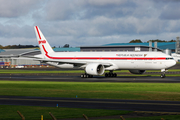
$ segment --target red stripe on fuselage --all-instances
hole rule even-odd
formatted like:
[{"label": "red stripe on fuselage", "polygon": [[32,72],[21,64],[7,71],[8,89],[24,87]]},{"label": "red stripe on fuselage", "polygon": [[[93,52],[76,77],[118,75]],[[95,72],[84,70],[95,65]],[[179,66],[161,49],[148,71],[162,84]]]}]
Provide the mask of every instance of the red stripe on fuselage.
[{"label": "red stripe on fuselage", "polygon": [[84,59],[88,60],[86,59],[95,60],[105,60],[103,59],[108,60],[164,60],[167,58],[163,57],[162,58],[148,57],[150,58],[142,57],[135,58],[131,57],[53,57],[49,56],[47,51],[44,46],[43,44],[42,46],[46,56],[47,57],[51,59]]},{"label": "red stripe on fuselage", "polygon": [[37,25],[36,28],[40,41],[41,39],[41,38]]}]

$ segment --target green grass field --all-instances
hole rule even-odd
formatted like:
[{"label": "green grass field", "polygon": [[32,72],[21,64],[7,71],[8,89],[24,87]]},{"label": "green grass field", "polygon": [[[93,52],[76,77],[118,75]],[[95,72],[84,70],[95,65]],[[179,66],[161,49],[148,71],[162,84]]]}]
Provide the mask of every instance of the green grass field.
[{"label": "green grass field", "polygon": [[[0,74],[4,74],[5,73],[9,74],[22,73],[28,73],[26,74],[31,73],[84,73],[84,70],[33,70],[19,69],[10,70],[6,69],[0,69]],[[122,73],[129,73],[129,70],[117,70],[113,72]],[[180,69],[169,69],[168,72],[180,72]],[[146,72],[148,73],[149,72],[162,72],[159,70],[147,70]],[[110,71],[105,71],[108,72]]]},{"label": "green grass field", "polygon": [[50,111],[57,119],[68,118],[82,118],[84,113],[86,115],[89,117],[104,116],[121,115],[126,114],[132,112],[130,111],[111,110],[95,109],[90,109],[72,108],[68,108],[44,107],[30,106],[26,106],[4,105],[0,105],[0,120],[19,120],[22,118],[18,115],[17,110],[21,112],[25,118],[27,120],[40,120],[42,114],[44,119],[45,120],[52,120],[52,119],[49,114]]},{"label": "green grass field", "polygon": [[[153,100],[180,101],[180,83],[116,83],[98,82],[92,83],[94,82],[53,82],[41,81],[43,82],[35,81],[7,81],[3,80],[5,81],[0,81],[0,95],[13,96],[28,96],[51,97],[57,97],[74,98],[78,95],[78,98],[92,98],[99,99],[97,98],[110,99],[121,99],[144,100]],[[82,117],[82,114],[86,114],[88,117],[103,116],[120,115],[125,114],[131,112],[129,111],[106,110],[88,109],[64,108],[41,107],[23,106],[18,106],[0,105],[0,120],[7,120],[11,119],[15,120],[19,120],[20,118],[16,111],[19,110],[26,118],[26,120],[36,120],[40,119],[41,115],[44,115],[44,120],[50,120],[51,118],[48,113],[51,112],[59,119],[64,118],[73,118]],[[28,74],[37,73],[84,73],[83,70],[51,71],[35,70],[37,71],[29,70],[7,70],[1,69],[0,74],[7,73],[7,74],[30,73]],[[170,120],[180,120],[180,115],[168,116],[145,117],[137,118],[126,118],[126,120],[159,120],[162,118]],[[154,75],[148,74],[150,75],[137,75],[139,76],[159,76],[159,74],[152,74]],[[170,74],[166,74],[166,76],[180,76],[180,74]],[[114,71],[118,73],[125,72],[129,73],[129,70],[124,70],[120,71]],[[168,72],[176,72],[180,71],[179,69],[175,70],[172,69]],[[147,72],[160,72],[159,70],[155,70],[151,71],[148,70]],[[129,76],[137,76],[132,74],[127,74]],[[108,120],[119,120],[117,119],[105,119]],[[126,77],[126,73],[121,75]]]},{"label": "green grass field", "polygon": [[[133,118],[135,117],[131,118],[125,118],[125,120],[163,120],[160,118],[163,118],[165,120],[180,120],[180,115],[163,115],[165,116],[160,116],[146,117],[141,117]],[[121,120],[119,119],[97,119],[100,120]],[[123,116],[123,115],[122,114],[122,116]]]},{"label": "green grass field", "polygon": [[[13,96],[27,96],[58,97],[75,98],[77,94],[78,98],[92,98],[115,99],[124,99],[145,100],[163,100],[180,101],[180,83],[117,83],[97,82],[93,83],[85,82],[53,82],[41,81],[43,82],[35,81],[0,81],[0,95]],[[44,115],[44,120],[51,119],[48,112],[52,112],[57,118],[67,118],[82,117],[82,114],[86,114],[88,117],[97,116],[103,116],[120,115],[125,114],[131,111],[125,111],[105,110],[87,109],[65,108],[40,107],[22,106],[16,106],[0,105],[0,120],[7,120],[11,119],[15,120],[21,119],[16,112],[18,109],[26,118],[26,120],[39,120],[41,115]],[[125,120],[154,120],[162,118],[162,117],[158,116],[157,117],[135,118],[129,118]],[[164,119],[173,120],[180,119],[179,115],[174,116],[163,116]]]},{"label": "green grass field", "polygon": [[44,82],[35,81],[37,82],[31,81],[0,81],[0,95],[19,96],[33,96],[52,97],[56,97],[75,98],[77,94],[78,98],[90,98],[117,99],[125,99],[144,100],[163,100],[180,101],[180,83],[109,83],[97,82],[93,83],[85,82],[48,82],[42,81]]},{"label": "green grass field", "polygon": [[[19,120],[22,118],[18,115],[17,111],[20,111],[23,116],[24,116],[26,120],[40,120],[42,114],[44,120],[52,120],[52,119],[49,114],[50,111],[57,119],[70,118],[83,118],[83,114],[84,114],[89,117],[87,118],[93,117],[112,116],[116,115],[121,116],[131,113],[132,111],[111,110],[97,109],[91,109],[73,108],[65,108],[47,107],[29,106],[24,106],[6,105],[0,105],[0,112],[1,110],[0,116],[0,120]],[[164,118],[166,120],[178,120],[180,119],[180,115],[163,115],[165,116],[160,116],[144,117],[126,118],[126,120],[159,120],[162,118]],[[101,120],[120,120],[120,118],[118,119],[98,119]]]},{"label": "green grass field", "polygon": [[[66,74],[71,73],[76,73],[80,74],[84,73],[84,70],[51,70],[53,71],[49,70],[35,70],[17,69],[19,70],[15,69],[15,70],[0,69],[0,74],[9,74],[13,75],[14,74],[36,74],[34,75],[43,74],[58,74],[62,73]],[[119,74],[116,76],[160,76],[160,70],[148,70],[147,69],[146,74],[132,74],[127,70],[117,70],[113,72]],[[178,73],[174,73],[172,74],[166,74],[166,76],[172,76],[177,77],[175,76],[180,76],[180,74]],[[167,73],[170,72],[180,72],[180,69],[172,69],[167,72]],[[153,74],[150,72],[156,72],[158,73],[153,73]],[[105,71],[105,73],[106,73],[110,71]],[[104,76],[103,74],[102,76]]]},{"label": "green grass field", "polygon": [[[149,117],[145,117],[131,118],[126,118],[126,120],[163,120],[160,118],[163,118],[165,120],[180,120],[180,115],[165,115],[163,116],[157,116]],[[118,120],[117,118],[116,120]],[[111,118],[111,120],[112,120],[112,119]]]},{"label": "green grass field", "polygon": [[30,73],[28,74],[39,73],[84,73],[84,71],[82,70],[58,70],[60,71],[56,70],[58,71],[51,70],[47,71],[43,70],[33,70],[19,69],[12,70],[4,69],[0,69],[0,74],[5,74],[3,73],[12,74],[23,73],[27,74]]}]

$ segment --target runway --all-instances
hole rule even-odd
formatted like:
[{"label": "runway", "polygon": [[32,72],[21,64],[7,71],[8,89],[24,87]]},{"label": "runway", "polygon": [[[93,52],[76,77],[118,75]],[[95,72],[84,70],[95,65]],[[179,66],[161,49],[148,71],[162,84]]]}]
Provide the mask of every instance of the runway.
[{"label": "runway", "polygon": [[103,76],[95,76],[92,78],[82,78],[79,76],[37,76],[23,75],[25,76],[19,75],[12,75],[10,76],[8,75],[4,76],[0,76],[0,80],[24,81],[48,81],[71,82],[137,82],[154,83],[180,83],[180,77],[171,77],[161,78],[157,76],[158,77],[146,76],[119,76],[115,78],[107,78]]},{"label": "runway", "polygon": [[0,96],[0,104],[3,105],[17,105],[36,106],[55,107],[57,107],[57,103],[59,108],[60,107],[75,108],[82,108],[101,109],[121,110],[140,111],[149,111],[168,112],[180,112],[180,102],[170,101],[154,101],[134,100],[125,100],[105,99],[91,99],[71,98],[59,98],[39,97],[27,97],[9,96]]}]

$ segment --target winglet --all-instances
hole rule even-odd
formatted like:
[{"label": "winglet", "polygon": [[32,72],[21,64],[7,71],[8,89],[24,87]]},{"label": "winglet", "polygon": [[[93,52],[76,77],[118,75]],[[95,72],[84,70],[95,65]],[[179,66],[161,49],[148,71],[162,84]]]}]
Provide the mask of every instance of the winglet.
[{"label": "winglet", "polygon": [[40,50],[44,57],[47,57],[48,54],[54,52],[52,48],[49,44],[48,42],[40,30],[38,26],[36,26],[34,27],[36,35],[40,49]]}]

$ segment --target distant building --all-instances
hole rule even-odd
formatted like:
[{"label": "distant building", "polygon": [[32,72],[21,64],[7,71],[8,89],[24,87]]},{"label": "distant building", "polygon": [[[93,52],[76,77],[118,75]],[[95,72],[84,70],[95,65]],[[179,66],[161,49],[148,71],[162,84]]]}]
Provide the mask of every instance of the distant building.
[{"label": "distant building", "polygon": [[[25,59],[25,58],[36,55],[41,54],[40,50],[38,49],[3,49],[5,50],[0,49],[0,64],[1,62],[0,66],[4,65],[7,66],[14,65],[18,66],[31,65],[40,65],[42,64],[38,61],[35,61],[31,59]],[[80,48],[55,48],[54,51],[57,52],[70,52],[75,51],[79,52],[80,50]],[[20,55],[21,59],[17,59]]]},{"label": "distant building", "polygon": [[[114,46],[110,45],[112,46],[105,45],[107,46],[92,46],[80,47],[80,50],[83,52],[87,52],[89,51],[94,52],[105,51],[103,52],[112,51],[120,51],[118,52],[123,51],[138,51],[136,52],[143,51],[149,51],[150,46],[149,48],[149,46],[135,45],[117,45],[119,46],[113,45]],[[157,48],[151,47],[154,52],[156,48],[157,50],[158,51],[162,51],[162,50]]]},{"label": "distant building", "polygon": [[[17,59],[17,57],[22,55],[23,54],[32,53],[30,52],[35,52],[39,51],[38,53],[40,53],[40,51],[39,50],[29,49],[4,49],[4,50],[0,52],[0,62],[9,63],[8,67],[10,65],[40,65],[40,62],[38,61],[34,61],[31,59]],[[5,66],[7,65],[5,64],[4,64]]]},{"label": "distant building", "polygon": [[[166,49],[168,49],[172,51],[172,53],[174,53],[176,49],[176,42],[158,42],[157,44],[157,48],[162,50],[162,51]],[[139,46],[137,45],[142,46],[149,46],[149,43],[113,43],[109,44],[106,44],[102,46]],[[155,48],[155,44],[153,43],[152,42],[152,47]]]},{"label": "distant building", "polygon": [[65,47],[67,48],[54,48],[53,50],[56,52],[79,52],[80,50],[80,48],[78,47],[73,48],[69,48]]}]

